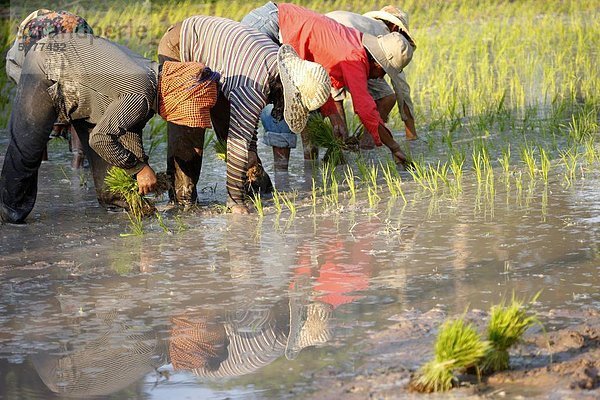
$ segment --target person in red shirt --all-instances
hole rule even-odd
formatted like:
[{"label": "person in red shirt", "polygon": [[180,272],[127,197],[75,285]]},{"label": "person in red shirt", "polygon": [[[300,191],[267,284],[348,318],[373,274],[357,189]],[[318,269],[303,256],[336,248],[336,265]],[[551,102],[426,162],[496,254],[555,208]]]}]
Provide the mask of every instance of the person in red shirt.
[{"label": "person in red shirt", "polygon": [[[332,87],[336,89],[346,88],[351,94],[354,110],[378,147],[384,144],[389,148],[397,164],[406,165],[407,159],[379,114],[376,104],[367,88],[367,80],[371,78],[382,78],[387,72],[393,80],[411,60],[413,51],[412,40],[402,32],[395,32],[378,37],[364,33],[352,28],[346,27],[327,17],[302,7],[287,3],[269,3],[253,11],[240,22],[266,34],[274,41],[280,44],[290,44],[303,59],[321,64],[330,75]],[[344,139],[348,135],[345,123],[332,97],[320,109],[322,114],[330,118],[336,134]],[[282,158],[289,158],[289,149],[278,149],[274,146],[274,156],[276,161]],[[305,160],[315,155],[305,150]]]}]

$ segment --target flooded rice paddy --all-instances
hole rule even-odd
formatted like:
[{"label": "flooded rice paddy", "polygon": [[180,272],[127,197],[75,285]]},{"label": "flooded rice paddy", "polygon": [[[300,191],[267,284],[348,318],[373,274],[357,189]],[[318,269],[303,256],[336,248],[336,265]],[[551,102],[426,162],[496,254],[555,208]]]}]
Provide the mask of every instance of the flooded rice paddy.
[{"label": "flooded rice paddy", "polygon": [[[88,170],[71,171],[65,143],[51,143],[50,160],[42,164],[38,200],[26,226],[0,226],[0,399],[104,396],[112,399],[235,398],[325,398],[335,381],[354,378],[369,361],[413,372],[431,356],[432,334],[444,318],[472,310],[485,310],[514,293],[526,299],[543,290],[534,308],[548,333],[577,325],[600,313],[600,174],[596,165],[579,170],[571,185],[566,185],[559,165],[551,171],[548,183],[523,176],[523,185],[507,185],[497,169],[493,194],[477,183],[466,167],[462,193],[457,198],[424,190],[403,172],[405,198],[390,199],[382,183],[379,201],[370,204],[364,191],[359,191],[354,205],[342,191],[338,206],[311,205],[312,174],[300,159],[301,149],[294,150],[290,174],[272,176],[279,188],[299,189],[295,216],[285,209],[279,214],[268,200],[264,217],[222,214],[213,203],[224,204],[224,165],[209,152],[204,161],[200,210],[178,213],[161,200],[165,228],[153,219],[144,222],[145,235],[122,237],[129,229],[126,213],[107,213],[98,207]],[[486,395],[455,391],[456,397],[551,396],[550,391],[492,381]],[[429,154],[426,138],[409,144],[413,154]],[[406,398],[406,382],[400,382],[388,397]],[[402,342],[404,357],[385,357],[397,342]],[[260,153],[271,172],[270,148],[260,147]],[[401,321],[413,321],[408,330],[389,331]],[[7,139],[0,139],[0,158],[4,155]],[[597,392],[569,393],[579,399]],[[378,150],[367,153],[373,159],[386,153]]]}]

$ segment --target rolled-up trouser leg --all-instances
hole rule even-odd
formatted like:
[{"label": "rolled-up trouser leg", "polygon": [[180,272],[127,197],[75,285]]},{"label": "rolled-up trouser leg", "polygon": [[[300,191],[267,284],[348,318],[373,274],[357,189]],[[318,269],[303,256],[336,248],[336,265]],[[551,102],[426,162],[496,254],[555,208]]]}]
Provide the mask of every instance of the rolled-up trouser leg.
[{"label": "rolled-up trouser leg", "polygon": [[109,191],[105,184],[105,180],[108,170],[113,166],[106,161],[93,150],[89,145],[89,137],[94,125],[81,120],[73,121],[72,126],[78,134],[82,149],[89,161],[91,171],[97,197],[99,203],[102,207],[109,208],[116,207],[127,208],[127,205],[123,197]]},{"label": "rolled-up trouser leg", "polygon": [[171,176],[172,184],[169,194],[171,199],[180,204],[194,204],[197,200],[197,185],[201,171],[203,151],[205,132],[205,128],[197,128],[178,125],[171,122],[167,122],[168,141],[167,160],[167,174]]},{"label": "rolled-up trouser leg", "polygon": [[43,55],[36,54],[25,64],[13,106],[8,128],[10,139],[0,177],[0,217],[3,221],[13,223],[22,223],[32,210],[35,203],[37,194],[38,172],[53,124],[57,117],[53,102],[47,90],[54,83],[47,79],[41,68],[44,59]]}]

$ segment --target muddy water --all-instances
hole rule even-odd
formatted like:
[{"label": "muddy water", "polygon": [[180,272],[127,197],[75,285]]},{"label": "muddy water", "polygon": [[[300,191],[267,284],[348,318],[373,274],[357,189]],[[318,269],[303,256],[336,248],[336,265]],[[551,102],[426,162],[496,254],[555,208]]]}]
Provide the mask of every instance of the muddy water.
[{"label": "muddy water", "polygon": [[[38,200],[26,226],[0,226],[0,398],[33,398],[107,396],[114,398],[272,398],[301,397],[312,390],[313,378],[332,368],[351,376],[364,355],[358,344],[408,313],[419,314],[437,308],[452,316],[467,308],[484,310],[513,292],[527,298],[544,289],[535,308],[549,331],[581,322],[580,309],[600,310],[599,248],[600,174],[589,169],[567,188],[558,169],[547,186],[541,181],[531,185],[526,177],[521,191],[505,185],[498,171],[494,197],[467,177],[459,200],[424,193],[412,181],[404,185],[408,203],[384,198],[371,209],[363,192],[354,206],[343,196],[337,209],[318,205],[314,216],[309,197],[312,176],[295,151],[290,176],[275,176],[277,185],[300,189],[296,217],[285,211],[278,215],[271,206],[264,217],[223,215],[213,211],[212,202],[224,202],[224,167],[208,152],[202,174],[201,210],[177,215],[164,201],[159,203],[169,234],[155,221],[146,222],[144,237],[120,237],[129,228],[125,213],[108,214],[97,207],[89,173],[70,170],[64,144],[51,144],[50,161],[42,164]],[[421,342],[408,368],[416,368],[428,354]],[[271,162],[268,149],[260,148],[268,167]],[[511,395],[527,395],[526,389],[512,388]],[[0,154],[4,155],[6,140],[0,138]]]}]

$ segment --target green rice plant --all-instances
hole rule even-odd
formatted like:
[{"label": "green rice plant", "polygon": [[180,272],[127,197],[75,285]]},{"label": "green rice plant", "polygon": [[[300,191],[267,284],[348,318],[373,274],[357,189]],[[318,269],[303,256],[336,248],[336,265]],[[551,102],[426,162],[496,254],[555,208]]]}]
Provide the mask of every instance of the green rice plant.
[{"label": "green rice plant", "polygon": [[545,184],[547,185],[548,183],[549,173],[551,166],[550,160],[546,151],[544,148],[540,148],[540,164],[541,164],[540,168],[541,174]]},{"label": "green rice plant", "polygon": [[442,165],[440,160],[438,163],[436,169],[432,169],[433,174],[436,180],[438,180],[438,179],[447,186],[449,186],[449,182],[448,173],[450,168],[449,167],[448,162],[444,162]]},{"label": "green rice plant", "polygon": [[490,349],[490,342],[481,339],[473,324],[466,324],[463,317],[453,320],[448,320],[440,327],[434,347],[435,353],[434,360],[428,362],[418,370],[411,383],[411,387],[421,392],[437,392],[450,390],[457,381],[455,372],[476,366]]},{"label": "green rice plant", "polygon": [[592,164],[597,160],[598,160],[598,152],[596,147],[596,143],[594,138],[593,136],[589,138],[588,138],[583,141],[584,143],[584,155],[587,163],[591,165]]},{"label": "green rice plant", "polygon": [[502,149],[502,156],[498,160],[502,168],[505,177],[509,175],[510,171],[510,157],[511,159],[510,143],[506,148]]},{"label": "green rice plant", "polygon": [[351,203],[355,203],[356,199],[356,183],[353,169],[348,164],[344,172],[345,176],[345,181],[348,187],[351,197],[350,201]]},{"label": "green rice plant", "polygon": [[274,206],[278,215],[279,214],[282,212],[282,195],[276,188],[273,192],[273,198]]},{"label": "green rice plant", "polygon": [[371,186],[375,192],[378,192],[378,184],[377,182],[379,169],[377,165],[372,165],[368,168],[367,173],[367,177],[370,188]]},{"label": "green rice plant", "polygon": [[484,157],[481,151],[477,151],[476,152],[475,147],[472,152],[472,167],[475,172],[478,184],[481,184],[483,179]]},{"label": "green rice plant", "polygon": [[516,172],[515,177],[515,184],[517,191],[517,200],[519,203],[522,197],[523,187],[522,173],[520,170]]},{"label": "green rice plant", "polygon": [[401,190],[400,186],[398,183],[399,176],[393,174],[392,170],[397,171],[395,167],[391,168],[390,163],[386,163],[385,165],[380,162],[380,165],[383,172],[385,182],[386,182],[391,197],[394,198],[398,197],[400,193],[399,190]]},{"label": "green rice plant", "polygon": [[370,209],[374,209],[377,204],[381,199],[382,198],[378,195],[377,190],[371,187],[367,187],[367,195]]},{"label": "green rice plant", "polygon": [[527,167],[527,171],[531,179],[535,179],[537,169],[537,165],[534,153],[535,153],[535,149],[527,144],[525,144],[520,148],[521,159],[526,166]]},{"label": "green rice plant", "polygon": [[413,162],[412,168],[408,169],[409,174],[412,176],[413,180],[419,184],[419,185],[425,189],[429,189],[429,185],[427,184],[428,178],[428,167],[424,165],[423,159],[417,160],[415,159]]},{"label": "green rice plant", "polygon": [[361,182],[365,183],[368,185],[370,173],[369,171],[369,167],[363,157],[359,157],[356,161],[357,168],[359,173]]},{"label": "green rice plant", "polygon": [[339,205],[339,186],[338,182],[337,177],[334,170],[332,170],[330,186],[330,196],[331,204],[336,207],[340,206]]},{"label": "green rice plant", "polygon": [[255,193],[254,195],[250,197],[250,199],[256,210],[259,217],[264,217],[264,208],[260,194],[261,193]]},{"label": "green rice plant", "polygon": [[518,300],[513,292],[511,303],[507,305],[503,299],[499,304],[491,306],[490,317],[486,332],[487,338],[491,346],[481,363],[481,371],[487,374],[508,369],[509,367],[509,356],[508,349],[522,340],[523,335],[529,328],[535,324],[541,324],[536,315],[530,315],[530,305],[536,301],[541,292],[538,292],[531,300],[528,304],[524,304],[524,300]]},{"label": "green rice plant", "polygon": [[327,150],[323,159],[325,163],[328,163],[334,166],[345,163],[343,152],[344,148],[344,142],[334,134],[332,125],[329,119],[325,119],[320,113],[312,113],[309,117],[306,125],[305,132],[307,133],[310,143],[318,147],[326,148]]},{"label": "green rice plant", "polygon": [[578,143],[580,143],[590,138],[598,132],[599,127],[597,117],[598,111],[593,109],[583,109],[580,113],[572,115],[570,123],[568,127],[569,137]]},{"label": "green rice plant", "polygon": [[450,186],[450,189],[452,197],[457,198],[462,191],[463,165],[464,165],[465,157],[464,153],[456,152],[451,155],[450,161],[450,169],[454,177],[454,185]]},{"label": "green rice plant", "polygon": [[569,187],[570,186],[575,177],[575,172],[577,168],[578,162],[580,155],[576,146],[573,146],[567,150],[560,153],[560,156],[563,162],[565,168],[565,172],[564,179]]},{"label": "green rice plant", "polygon": [[289,210],[292,216],[296,216],[296,200],[298,192],[295,189],[294,191],[287,193],[282,194],[282,201],[286,206]]}]

